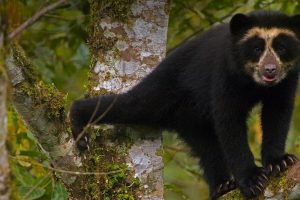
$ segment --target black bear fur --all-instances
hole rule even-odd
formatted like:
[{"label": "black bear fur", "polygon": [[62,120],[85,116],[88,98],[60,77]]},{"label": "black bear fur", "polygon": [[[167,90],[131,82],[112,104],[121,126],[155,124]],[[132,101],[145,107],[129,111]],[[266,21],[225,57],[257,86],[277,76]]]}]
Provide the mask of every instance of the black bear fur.
[{"label": "black bear fur", "polygon": [[[224,193],[232,189],[237,185],[245,197],[251,198],[259,195],[263,190],[268,180],[268,172],[273,171],[274,167],[279,172],[284,170],[290,165],[295,163],[296,158],[285,153],[285,144],[292,114],[299,73],[300,27],[300,15],[290,16],[277,12],[265,11],[257,11],[247,15],[239,14],[235,15],[230,23],[215,26],[206,32],[179,47],[169,55],[146,77],[128,92],[121,94],[98,96],[75,101],[70,109],[70,117],[74,136],[76,139],[88,122],[93,122],[111,106],[107,113],[96,123],[144,125],[177,131],[180,136],[191,148],[194,154],[200,157],[200,164],[204,171],[204,175],[210,189],[211,199],[215,199]],[[251,58],[252,52],[251,45],[239,45],[240,40],[248,30],[254,27],[269,28],[274,27],[288,29],[295,33],[295,37],[290,46],[286,47],[289,53],[280,57],[284,62],[293,61],[285,77],[279,83],[272,85],[266,85],[258,84],[249,74],[245,73],[245,65]],[[262,128],[263,132],[262,157],[263,167],[257,167],[247,141],[247,117],[252,108],[258,103],[262,103]],[[80,139],[78,143],[80,148],[86,148],[86,140]],[[95,116],[91,118],[95,111]]]}]

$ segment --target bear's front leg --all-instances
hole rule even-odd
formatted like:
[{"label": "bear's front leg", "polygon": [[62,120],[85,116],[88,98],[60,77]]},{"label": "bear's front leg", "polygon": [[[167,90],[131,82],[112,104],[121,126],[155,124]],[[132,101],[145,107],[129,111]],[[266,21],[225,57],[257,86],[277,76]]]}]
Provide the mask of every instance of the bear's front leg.
[{"label": "bear's front leg", "polygon": [[297,159],[294,155],[285,153],[285,145],[289,128],[294,105],[295,92],[297,84],[296,85],[296,80],[291,79],[284,82],[275,89],[277,90],[272,90],[265,94],[263,101],[263,105],[261,118],[262,124],[263,134],[262,153],[262,157],[263,165],[271,176],[278,176],[282,172],[292,165],[296,163]]},{"label": "bear's front leg", "polygon": [[214,114],[213,114],[216,133],[218,137],[229,168],[232,172],[237,183],[243,195],[247,198],[251,198],[259,196],[263,192],[268,181],[268,179],[265,169],[255,166],[254,158],[250,150],[247,139],[247,126],[246,122],[248,113],[251,107],[251,103],[247,104],[247,100],[241,99],[241,96],[233,98],[224,94],[222,100],[214,102]]}]

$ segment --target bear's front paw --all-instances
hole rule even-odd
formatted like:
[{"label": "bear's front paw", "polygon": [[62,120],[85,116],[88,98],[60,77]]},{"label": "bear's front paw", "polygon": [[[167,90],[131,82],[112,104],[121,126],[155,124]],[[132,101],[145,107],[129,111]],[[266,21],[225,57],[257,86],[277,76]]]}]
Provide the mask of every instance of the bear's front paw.
[{"label": "bear's front paw", "polygon": [[216,189],[211,192],[210,197],[211,195],[211,200],[215,200],[224,194],[227,193],[232,190],[236,188],[237,186],[236,181],[234,180],[228,180],[221,184],[216,187]]},{"label": "bear's front paw", "polygon": [[291,154],[285,154],[285,155],[275,159],[271,159],[269,160],[264,164],[267,171],[268,175],[273,176],[277,176],[282,172],[283,172],[289,168],[290,166],[294,165],[297,161],[298,160],[296,156]]},{"label": "bear's front paw", "polygon": [[253,198],[259,196],[264,190],[267,183],[269,179],[266,172],[267,171],[262,168],[257,167],[255,168],[254,168],[248,177],[239,181],[239,187],[243,195],[247,198]]},{"label": "bear's front paw", "polygon": [[84,136],[78,140],[77,143],[77,148],[80,149],[78,150],[82,152],[84,151],[89,150],[88,140],[87,136]]}]

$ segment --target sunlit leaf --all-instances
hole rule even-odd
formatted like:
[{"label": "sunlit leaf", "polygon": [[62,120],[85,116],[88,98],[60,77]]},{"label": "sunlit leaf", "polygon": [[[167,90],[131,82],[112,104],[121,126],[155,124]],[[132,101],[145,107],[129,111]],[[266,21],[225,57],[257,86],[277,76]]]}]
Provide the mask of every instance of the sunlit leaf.
[{"label": "sunlit leaf", "polygon": [[23,185],[21,186],[28,187],[33,185],[35,181],[34,177],[29,174],[24,168],[19,166],[20,165],[12,165],[11,167],[15,178]]},{"label": "sunlit leaf", "polygon": [[38,188],[40,187],[35,188],[31,187],[21,186],[20,188],[19,186],[19,191],[21,199],[24,200],[33,200],[37,199],[41,197],[45,194],[45,189],[43,188]]}]

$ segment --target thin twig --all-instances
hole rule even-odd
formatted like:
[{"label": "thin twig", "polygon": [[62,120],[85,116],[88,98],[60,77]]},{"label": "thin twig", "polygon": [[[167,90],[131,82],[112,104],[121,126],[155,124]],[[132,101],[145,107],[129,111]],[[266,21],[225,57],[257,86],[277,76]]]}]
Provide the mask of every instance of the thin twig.
[{"label": "thin twig", "polygon": [[126,168],[122,169],[116,170],[105,172],[90,172],[72,171],[66,170],[52,167],[48,166],[45,165],[37,162],[33,162],[26,159],[22,159],[12,156],[8,156],[11,158],[15,161],[20,161],[29,163],[33,165],[39,166],[47,169],[53,171],[61,173],[76,175],[97,175],[95,176],[101,175],[105,175],[114,174],[129,170],[131,167]]},{"label": "thin twig", "polygon": [[27,28],[33,24],[42,17],[46,14],[62,6],[67,3],[68,0],[60,0],[56,2],[45,7],[38,11],[30,18],[22,24],[16,29],[8,35],[8,39],[11,40],[21,33],[22,32]]},{"label": "thin twig", "polygon": [[[93,114],[92,115],[89,121],[91,121],[93,122],[92,123],[88,123],[83,130],[77,137],[75,141],[75,146],[81,138],[90,126],[96,125],[103,117],[105,117],[106,114],[111,110],[117,99],[117,96],[116,96],[108,107],[99,117],[94,120],[93,121],[92,120],[98,110],[99,104],[98,106],[98,102],[97,104]],[[99,103],[100,105],[100,100],[98,101]]]},{"label": "thin twig", "polygon": [[[182,44],[186,42],[200,33],[204,31],[204,29],[205,28],[201,27],[189,36],[184,39],[178,44],[168,50],[167,49],[167,54],[171,53],[174,50],[178,47],[182,45]],[[216,21],[223,23],[225,19],[226,20],[229,17],[233,15],[233,13],[241,7],[240,5],[239,5],[235,7],[225,15],[223,16],[219,19]],[[183,3],[182,5],[184,5]]]},{"label": "thin twig", "polygon": [[[96,111],[97,113],[101,102],[101,97],[99,97],[99,100],[97,102],[96,107],[93,112],[92,115],[89,120],[87,124],[77,137],[76,139],[75,137],[75,141],[74,144],[76,145],[78,142],[82,137],[86,131],[90,126],[89,124],[91,123],[93,118],[95,117],[96,113]],[[68,151],[67,155],[69,153]]]}]

